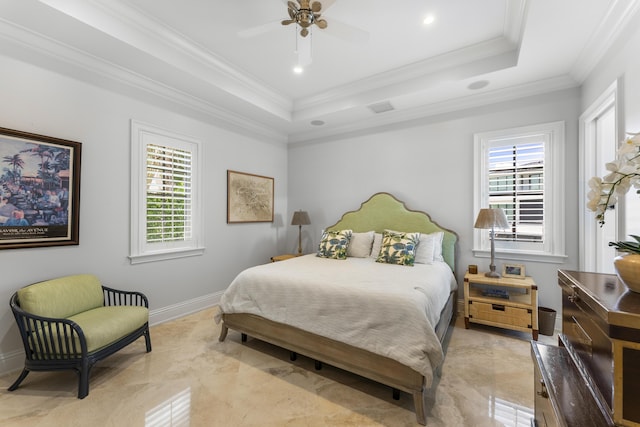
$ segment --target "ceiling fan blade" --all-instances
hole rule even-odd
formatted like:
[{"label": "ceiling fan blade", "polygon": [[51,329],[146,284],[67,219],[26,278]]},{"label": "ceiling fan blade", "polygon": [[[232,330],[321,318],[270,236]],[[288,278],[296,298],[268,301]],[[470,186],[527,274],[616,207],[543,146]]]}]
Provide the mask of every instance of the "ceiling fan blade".
[{"label": "ceiling fan blade", "polygon": [[315,23],[320,29],[324,29],[327,28],[327,21],[323,19],[317,19],[316,21],[315,19]]},{"label": "ceiling fan blade", "polygon": [[369,40],[369,33],[366,31],[332,18],[328,18],[328,26],[320,32],[356,44],[366,44]]},{"label": "ceiling fan blade", "polygon": [[253,27],[242,30],[236,34],[241,38],[250,38],[281,28],[281,25],[285,25],[284,21],[278,20],[277,21],[273,21]]},{"label": "ceiling fan blade", "polygon": [[298,10],[290,7],[289,6],[288,11],[289,15],[292,20],[295,20],[295,17],[298,12]]}]

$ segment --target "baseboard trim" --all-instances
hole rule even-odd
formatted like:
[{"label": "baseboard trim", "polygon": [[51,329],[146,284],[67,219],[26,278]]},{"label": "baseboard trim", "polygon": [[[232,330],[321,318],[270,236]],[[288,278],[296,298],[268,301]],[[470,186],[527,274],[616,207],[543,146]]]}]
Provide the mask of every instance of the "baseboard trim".
[{"label": "baseboard trim", "polygon": [[14,371],[21,370],[24,366],[24,359],[25,361],[24,351],[21,349],[1,354],[0,355],[0,374],[2,375],[10,373]]},{"label": "baseboard trim", "polygon": [[[149,322],[150,326],[154,326],[169,321],[215,306],[219,303],[223,291],[221,291],[157,309],[150,310],[149,315]],[[14,371],[21,370],[24,366],[24,351],[21,349],[2,353],[0,353],[0,375],[8,374]]]},{"label": "baseboard trim", "polygon": [[214,306],[218,304],[224,291],[214,293],[210,294],[158,309],[150,310],[149,317],[150,326],[154,326],[162,323],[180,318],[185,316]]}]

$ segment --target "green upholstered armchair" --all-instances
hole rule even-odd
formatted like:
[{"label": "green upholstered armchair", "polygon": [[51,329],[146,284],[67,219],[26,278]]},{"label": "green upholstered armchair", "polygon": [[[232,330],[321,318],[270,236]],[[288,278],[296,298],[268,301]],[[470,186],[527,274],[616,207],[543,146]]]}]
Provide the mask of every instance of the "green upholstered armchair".
[{"label": "green upholstered armchair", "polygon": [[16,381],[9,387],[9,391],[15,390],[31,371],[75,370],[79,377],[78,399],[86,397],[89,391],[89,373],[94,364],[121,349],[141,337],[145,337],[147,353],[151,351],[148,321],[148,300],[143,293],[117,290],[102,286],[98,278],[92,275],[85,274],[64,277],[36,283],[18,290],[11,298],[10,305],[16,320],[25,350],[25,367]]}]

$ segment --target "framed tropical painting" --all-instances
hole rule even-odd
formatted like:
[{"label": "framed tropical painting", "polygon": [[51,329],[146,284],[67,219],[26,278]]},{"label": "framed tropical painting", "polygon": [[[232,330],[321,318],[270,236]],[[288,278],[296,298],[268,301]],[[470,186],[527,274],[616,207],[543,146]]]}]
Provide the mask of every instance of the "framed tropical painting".
[{"label": "framed tropical painting", "polygon": [[0,128],[0,160],[2,164],[0,179],[0,249],[8,249],[79,244],[79,207],[81,143],[4,128]]}]

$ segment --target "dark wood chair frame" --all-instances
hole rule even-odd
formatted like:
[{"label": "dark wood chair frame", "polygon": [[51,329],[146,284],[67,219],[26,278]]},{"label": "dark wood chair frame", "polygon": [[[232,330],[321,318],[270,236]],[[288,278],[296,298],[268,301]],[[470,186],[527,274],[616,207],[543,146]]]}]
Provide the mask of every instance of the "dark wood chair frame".
[{"label": "dark wood chair frame", "polygon": [[[25,366],[19,377],[7,390],[14,391],[31,371],[44,371],[73,370],[79,375],[78,398],[83,399],[89,394],[89,375],[92,367],[99,361],[111,355],[135,341],[143,335],[145,339],[147,353],[152,350],[151,345],[148,322],[124,337],[106,346],[92,352],[88,352],[85,334],[78,324],[68,319],[50,318],[31,314],[20,308],[17,291],[10,299],[10,306],[16,320],[25,351]],[[148,307],[148,298],[140,292],[122,291],[102,286],[104,297],[104,306],[115,306],[128,305]]]}]

